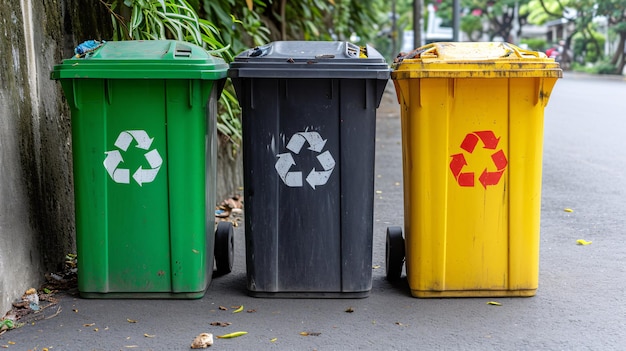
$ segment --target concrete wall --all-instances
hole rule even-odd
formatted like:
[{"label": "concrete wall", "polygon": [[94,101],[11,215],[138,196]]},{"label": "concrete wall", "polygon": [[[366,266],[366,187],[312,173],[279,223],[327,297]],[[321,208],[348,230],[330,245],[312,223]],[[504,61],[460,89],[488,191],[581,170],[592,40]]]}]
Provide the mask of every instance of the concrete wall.
[{"label": "concrete wall", "polygon": [[37,287],[42,283],[45,272],[58,270],[65,254],[75,251],[73,190],[69,111],[58,82],[49,80],[50,69],[64,58],[70,57],[75,46],[84,40],[110,37],[110,18],[98,0],[0,0],[0,316],[10,309],[12,301],[22,295],[28,287]]}]

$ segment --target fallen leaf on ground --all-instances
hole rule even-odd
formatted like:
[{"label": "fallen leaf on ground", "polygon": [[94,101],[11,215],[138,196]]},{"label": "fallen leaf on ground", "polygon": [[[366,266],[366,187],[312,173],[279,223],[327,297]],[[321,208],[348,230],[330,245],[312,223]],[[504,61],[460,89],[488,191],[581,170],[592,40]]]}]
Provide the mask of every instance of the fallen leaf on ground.
[{"label": "fallen leaf on ground", "polygon": [[247,334],[247,332],[243,331],[237,331],[239,332],[235,332],[227,334],[226,334],[219,336],[217,336],[217,338],[224,339],[234,338],[237,337]]},{"label": "fallen leaf on ground", "polygon": [[348,308],[344,311],[348,313],[353,313],[354,311],[355,310],[351,307]]},{"label": "fallen leaf on ground", "polygon": [[240,306],[235,310],[231,313],[238,313],[242,311],[243,311],[244,306],[242,305]]},{"label": "fallen leaf on ground", "polygon": [[144,337],[149,338],[153,338],[157,335],[149,334],[145,333],[144,336]]},{"label": "fallen leaf on ground", "polygon": [[245,312],[249,313],[256,313],[257,312],[256,309],[250,309]]},{"label": "fallen leaf on ground", "polygon": [[137,320],[129,319],[127,317],[127,322],[130,323],[137,323]]},{"label": "fallen leaf on ground", "polygon": [[583,239],[579,239],[576,241],[578,245],[584,245],[584,246],[588,245],[592,243],[592,241],[587,241]]},{"label": "fallen leaf on ground", "polygon": [[485,304],[497,306],[501,306],[502,304],[498,302],[494,301],[490,301]]},{"label": "fallen leaf on ground", "polygon": [[225,310],[223,311],[228,310],[228,308],[223,306],[219,306],[219,308],[218,306],[219,310]]},{"label": "fallen leaf on ground", "polygon": [[271,340],[270,338],[270,342],[274,343],[275,342],[279,339],[275,338],[272,338]]},{"label": "fallen leaf on ground", "polygon": [[90,324],[85,324],[82,326],[86,327],[90,327],[95,325],[95,323],[88,323]]},{"label": "fallen leaf on ground", "polygon": [[233,323],[228,322],[224,322],[216,321],[217,322],[213,322],[209,324],[213,326],[226,327],[232,324]]},{"label": "fallen leaf on ground", "polygon": [[305,336],[320,336],[321,334],[321,332],[301,332],[300,335]]},{"label": "fallen leaf on ground", "polygon": [[569,213],[573,212],[573,209],[569,208],[565,208],[564,210],[565,212],[569,212]]}]

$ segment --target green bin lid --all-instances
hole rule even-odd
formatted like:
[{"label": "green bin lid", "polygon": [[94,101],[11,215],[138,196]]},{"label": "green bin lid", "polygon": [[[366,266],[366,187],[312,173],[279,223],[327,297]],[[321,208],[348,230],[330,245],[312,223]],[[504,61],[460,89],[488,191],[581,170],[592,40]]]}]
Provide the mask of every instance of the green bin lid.
[{"label": "green bin lid", "polygon": [[83,57],[75,57],[63,60],[62,64],[56,65],[51,73],[51,79],[98,78],[123,79],[195,79],[216,80],[226,78],[228,66],[224,60],[213,56],[207,51],[201,47],[187,42],[171,40],[139,40],[137,41],[120,41],[106,42],[94,51]]},{"label": "green bin lid", "polygon": [[253,48],[238,54],[230,65],[229,76],[235,78],[255,77],[260,78],[359,78],[388,80],[390,75],[390,69],[382,55],[371,46],[360,47],[350,42],[334,41],[276,41],[263,46]]},{"label": "green bin lid", "polygon": [[562,71],[558,63],[552,58],[547,58],[544,53],[526,50],[505,42],[438,42],[423,46],[405,55],[401,55],[396,58],[391,75],[393,79],[430,78],[492,78],[543,77],[558,78],[562,77]]}]

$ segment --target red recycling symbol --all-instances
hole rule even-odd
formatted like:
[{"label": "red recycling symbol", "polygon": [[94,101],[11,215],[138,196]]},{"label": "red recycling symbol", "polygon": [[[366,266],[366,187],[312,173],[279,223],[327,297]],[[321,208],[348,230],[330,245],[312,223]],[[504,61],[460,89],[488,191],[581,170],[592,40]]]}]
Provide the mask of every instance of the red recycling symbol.
[{"label": "red recycling symbol", "polygon": [[[485,189],[489,186],[498,184],[508,163],[506,156],[501,148],[492,154],[491,158],[497,171],[489,170],[490,167],[486,167],[480,175],[479,180]],[[496,137],[493,131],[475,131],[466,135],[460,146],[467,153],[472,154],[480,139],[485,149],[496,150],[500,139]],[[460,186],[469,187],[473,187],[475,182],[475,176],[474,172],[462,172],[464,167],[468,164],[463,153],[451,155],[450,169],[455,178]]]}]

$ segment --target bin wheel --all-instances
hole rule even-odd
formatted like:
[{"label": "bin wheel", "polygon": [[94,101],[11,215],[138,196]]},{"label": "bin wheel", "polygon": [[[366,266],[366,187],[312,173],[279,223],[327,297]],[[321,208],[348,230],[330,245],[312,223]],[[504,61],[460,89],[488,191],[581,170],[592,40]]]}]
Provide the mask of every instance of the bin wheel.
[{"label": "bin wheel", "polygon": [[216,271],[217,275],[224,275],[230,273],[232,270],[234,258],[234,232],[232,223],[225,221],[220,221],[217,226],[215,236],[214,257],[215,255]]},{"label": "bin wheel", "polygon": [[405,255],[405,246],[404,239],[402,235],[402,228],[393,226],[395,227],[387,227],[386,244],[385,252],[386,254],[386,278],[390,281],[398,280],[401,276]]}]

